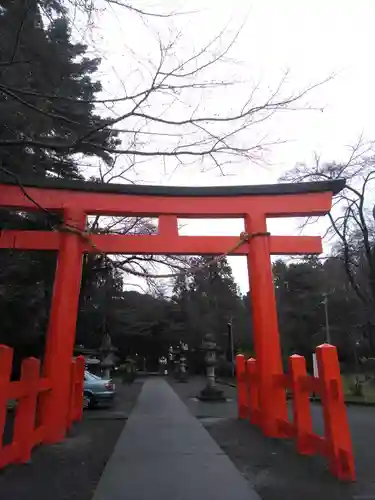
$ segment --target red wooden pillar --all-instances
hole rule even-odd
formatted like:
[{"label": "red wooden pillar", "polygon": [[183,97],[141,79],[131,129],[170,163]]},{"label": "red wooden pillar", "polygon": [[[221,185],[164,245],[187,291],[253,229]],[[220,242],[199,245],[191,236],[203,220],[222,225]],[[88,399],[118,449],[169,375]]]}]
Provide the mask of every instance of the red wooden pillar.
[{"label": "red wooden pillar", "polygon": [[312,420],[310,409],[309,391],[303,387],[303,382],[308,380],[305,358],[295,354],[289,357],[289,366],[293,396],[293,409],[294,423],[296,434],[297,449],[299,453],[307,455],[314,453],[314,450],[309,441],[309,437],[313,433]]},{"label": "red wooden pillar", "polygon": [[[252,310],[254,337],[259,385],[260,425],[266,435],[272,437],[282,437],[277,425],[277,419],[287,421],[287,413],[286,394],[284,389],[274,383],[274,375],[282,374],[282,363],[275,294],[270,259],[270,247],[269,236],[259,235],[249,240],[248,261],[249,282],[252,305]],[[248,233],[267,233],[265,214],[253,213],[245,215],[245,228]]]},{"label": "red wooden pillar", "polygon": [[246,363],[247,371],[248,394],[249,402],[249,415],[250,423],[260,425],[259,400],[259,392],[257,370],[257,361],[253,358],[249,358]]},{"label": "red wooden pillar", "polygon": [[[45,442],[52,443],[62,440],[65,435],[70,405],[71,367],[75,337],[82,268],[82,238],[74,232],[61,232],[59,251],[47,337],[44,364],[44,375],[51,381],[52,390],[45,394],[41,411],[42,424],[46,427]],[[86,217],[82,211],[75,211],[65,210],[65,223],[84,230]]]},{"label": "red wooden pillar", "polygon": [[73,381],[74,385],[71,399],[72,417],[71,421],[77,421],[82,420],[83,414],[83,407],[84,385],[85,359],[83,356],[78,356],[74,363],[74,372]]},{"label": "red wooden pillar", "polygon": [[38,386],[40,371],[40,361],[34,358],[27,358],[22,362],[21,373],[21,385],[26,388],[26,394],[19,399],[16,411],[16,415],[14,425],[14,432],[13,441],[19,445],[19,456],[18,458],[21,463],[25,463],[29,461],[31,456],[31,452],[34,445],[34,440],[35,418],[37,404],[38,390]]},{"label": "red wooden pillar", "polygon": [[248,406],[247,381],[246,376],[246,364],[244,355],[240,354],[236,356],[236,367],[237,389],[238,417],[240,419],[247,419],[249,409]]},{"label": "red wooden pillar", "polygon": [[327,344],[323,344],[316,348],[319,376],[321,383],[321,392],[325,430],[325,437],[327,441],[331,472],[340,479],[354,481],[356,477],[350,431],[345,404],[337,350],[335,346]]},{"label": "red wooden pillar", "polygon": [[7,416],[8,393],[11,376],[12,368],[13,354],[13,350],[9,347],[4,345],[0,345],[0,458],[1,456],[1,451],[3,447],[3,437]]}]

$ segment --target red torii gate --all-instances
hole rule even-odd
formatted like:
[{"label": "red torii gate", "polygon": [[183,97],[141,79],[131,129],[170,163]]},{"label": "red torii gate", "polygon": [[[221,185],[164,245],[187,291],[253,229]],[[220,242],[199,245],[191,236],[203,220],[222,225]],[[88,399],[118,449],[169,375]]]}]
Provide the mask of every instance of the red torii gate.
[{"label": "red torii gate", "polygon": [[[203,254],[218,255],[226,252],[236,244],[238,237],[226,236],[180,236],[178,232],[178,218],[244,218],[246,232],[250,235],[257,235],[237,248],[233,254],[247,256],[254,327],[254,338],[260,390],[260,405],[263,432],[269,436],[278,436],[277,419],[285,420],[287,413],[285,390],[273,384],[274,376],[282,373],[281,352],[270,255],[307,254],[319,254],[322,250],[321,238],[317,236],[273,236],[267,233],[266,218],[310,216],[323,216],[331,210],[332,196],[342,190],[345,184],[343,180],[311,183],[220,187],[173,187],[100,184],[87,182],[46,179],[42,181],[3,182],[0,186],[0,207],[29,211],[42,209],[62,213],[66,231],[54,231],[2,230],[0,237],[0,248],[27,250],[58,250],[58,258],[44,362],[43,373],[50,383],[51,391],[45,394],[41,417],[45,425],[45,442],[58,442],[66,434],[70,391],[70,374],[75,336],[78,302],[81,282],[82,256],[84,252],[136,254]],[[92,245],[79,233],[85,231],[87,215],[157,217],[159,221],[157,235],[89,235]]]}]

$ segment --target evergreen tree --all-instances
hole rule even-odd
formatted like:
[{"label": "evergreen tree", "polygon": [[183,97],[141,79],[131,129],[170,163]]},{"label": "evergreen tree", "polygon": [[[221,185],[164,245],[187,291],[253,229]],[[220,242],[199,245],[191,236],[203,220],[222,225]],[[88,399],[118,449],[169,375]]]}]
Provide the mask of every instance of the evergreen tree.
[{"label": "evergreen tree", "polygon": [[106,121],[95,114],[94,105],[94,95],[102,89],[100,83],[91,79],[100,62],[98,58],[90,59],[85,55],[87,46],[71,42],[71,33],[65,10],[56,2],[39,2],[35,0],[21,1],[4,1],[0,1],[0,77],[0,165],[14,173],[30,176],[56,175],[62,177],[80,177],[77,155],[99,156],[107,162],[111,161],[110,156],[102,150],[95,150],[83,141],[76,142],[74,157],[69,150],[54,149],[32,146],[7,147],[6,141],[28,140],[54,143],[58,144],[61,139],[74,141],[89,131],[98,143],[113,145],[115,140],[109,131],[91,132],[103,125]]},{"label": "evergreen tree", "polygon": [[[74,140],[104,124],[105,120],[95,114],[94,103],[95,94],[101,90],[100,83],[91,79],[101,61],[86,56],[86,46],[71,41],[71,33],[65,10],[58,2],[29,0],[25,2],[19,0],[11,1],[0,0],[0,176],[6,178],[13,174],[19,179],[51,176],[63,178],[81,178],[79,157],[99,156],[101,160],[110,163],[112,158],[102,150],[95,150],[82,141],[76,144],[74,156],[69,150],[37,147],[38,140],[57,142],[62,138]],[[56,252],[14,252],[5,250],[0,252],[0,314],[3,319],[0,330],[0,342],[14,347],[20,356],[41,354],[48,320],[56,260]],[[48,229],[48,221],[44,213],[19,213],[1,209],[0,216],[0,228]],[[114,146],[116,139],[109,132],[100,130],[92,134],[96,141]],[[34,145],[11,147],[6,144],[20,139],[36,141]],[[107,281],[112,274],[111,269],[106,269]]]},{"label": "evergreen tree", "polygon": [[213,256],[204,256],[191,259],[191,266],[201,268],[201,270],[185,281],[184,277],[177,278],[174,287],[174,299],[180,306],[182,319],[186,326],[185,338],[189,340],[194,347],[199,348],[205,333],[212,332],[222,349],[226,350],[228,346],[228,322],[232,320],[236,340],[243,339],[244,335],[246,309],[240,296],[238,288],[233,277],[232,271],[227,259],[213,260]]}]

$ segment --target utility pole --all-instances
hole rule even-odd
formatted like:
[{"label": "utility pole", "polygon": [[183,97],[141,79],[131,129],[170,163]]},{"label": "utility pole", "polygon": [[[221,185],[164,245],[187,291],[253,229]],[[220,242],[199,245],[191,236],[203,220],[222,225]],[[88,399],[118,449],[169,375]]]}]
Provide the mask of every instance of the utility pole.
[{"label": "utility pole", "polygon": [[234,342],[233,335],[232,322],[232,318],[230,318],[230,322],[229,320],[227,324],[228,330],[228,346],[230,354],[230,358],[231,366],[232,377],[234,377],[235,373],[234,362]]},{"label": "utility pole", "polygon": [[329,344],[331,344],[330,330],[329,325],[328,304],[328,294],[324,294],[324,298],[323,302],[325,310],[325,314],[326,332],[326,342]]}]

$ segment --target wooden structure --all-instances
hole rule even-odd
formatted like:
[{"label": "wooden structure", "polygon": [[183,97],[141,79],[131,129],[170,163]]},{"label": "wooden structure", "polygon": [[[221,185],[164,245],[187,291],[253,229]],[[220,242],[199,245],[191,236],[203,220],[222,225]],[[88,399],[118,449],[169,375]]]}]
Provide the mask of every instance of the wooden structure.
[{"label": "wooden structure", "polygon": [[[50,397],[54,389],[51,379],[40,374],[40,361],[34,358],[25,359],[22,364],[21,373],[21,379],[17,381],[10,381],[13,353],[12,349],[5,346],[0,346],[0,468],[13,463],[26,463],[30,460],[33,447],[44,442],[48,442],[51,431],[58,423],[44,418],[41,412],[43,408],[43,401]],[[64,415],[66,418],[65,426],[66,431],[71,427],[72,423],[82,418],[83,404],[82,399],[83,391],[84,357],[78,357],[75,361],[70,360],[69,366],[70,374],[68,385],[69,394],[67,407]],[[6,445],[3,441],[4,433],[9,427],[5,424],[13,419],[13,434],[10,439],[6,435]],[[13,415],[8,414],[8,401],[13,399],[14,405],[12,411]]]},{"label": "wooden structure", "polygon": [[[326,344],[316,347],[319,377],[309,376],[306,371],[306,363],[304,357],[297,355],[289,356],[289,368],[290,374],[273,374],[273,388],[291,391],[293,404],[293,422],[289,420],[288,415],[281,418],[275,412],[272,418],[278,431],[278,437],[295,438],[297,451],[304,455],[320,454],[328,459],[332,474],[342,480],[351,481],[356,479],[350,431],[347,417],[339,365],[336,347]],[[249,419],[252,424],[262,427],[261,386],[257,360],[251,358],[246,361],[243,355],[236,356],[238,395],[238,414],[240,419]],[[324,427],[324,436],[320,436],[313,432],[312,418],[310,411],[310,393],[314,393],[320,396],[323,409]]]},{"label": "wooden structure", "polygon": [[[318,216],[327,214],[331,210],[332,196],[344,187],[345,181],[255,186],[205,187],[164,187],[132,185],[109,185],[85,182],[45,179],[41,181],[6,182],[0,185],[0,207],[23,211],[41,210],[60,213],[63,223],[60,231],[3,230],[0,236],[0,247],[23,250],[58,250],[58,259],[46,346],[43,374],[51,388],[42,404],[41,417],[46,426],[45,442],[53,443],[63,439],[66,432],[70,393],[71,368],[82,267],[82,256],[84,252],[119,254],[174,254],[195,255],[200,254],[219,255],[236,246],[237,236],[181,236],[178,232],[178,218],[243,218],[248,239],[236,248],[234,255],[247,255],[250,289],[253,312],[254,332],[262,429],[267,436],[280,437],[279,421],[287,421],[286,392],[281,385],[273,383],[275,376],[282,373],[281,353],[273,281],[270,262],[270,255],[319,254],[322,250],[321,238],[313,236],[272,236],[267,231],[267,218]],[[88,215],[102,215],[158,218],[158,231],[156,235],[84,234]]]}]

